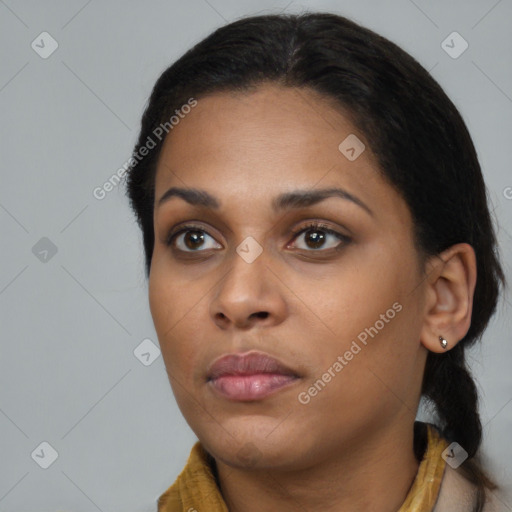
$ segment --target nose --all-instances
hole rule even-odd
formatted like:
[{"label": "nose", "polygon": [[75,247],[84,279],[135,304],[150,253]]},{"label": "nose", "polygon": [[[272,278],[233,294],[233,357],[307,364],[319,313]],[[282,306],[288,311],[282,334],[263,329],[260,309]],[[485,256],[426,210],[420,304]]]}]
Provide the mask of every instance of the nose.
[{"label": "nose", "polygon": [[286,313],[286,304],[283,292],[284,286],[272,269],[264,251],[255,260],[250,263],[243,259],[238,253],[234,252],[230,267],[218,283],[216,292],[210,304],[210,313],[217,326],[223,330],[234,329],[249,329],[254,326],[267,327],[277,325],[283,321]]}]

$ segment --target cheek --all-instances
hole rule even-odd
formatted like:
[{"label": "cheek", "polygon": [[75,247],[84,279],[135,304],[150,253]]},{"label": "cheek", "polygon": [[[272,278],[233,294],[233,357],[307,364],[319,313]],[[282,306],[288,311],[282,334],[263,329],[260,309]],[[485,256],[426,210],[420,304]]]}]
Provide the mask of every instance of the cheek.
[{"label": "cheek", "polygon": [[157,333],[164,337],[159,341],[163,342],[168,335],[172,335],[181,328],[180,321],[185,320],[187,315],[193,308],[198,299],[192,293],[189,280],[184,279],[183,275],[178,272],[176,268],[171,265],[168,257],[163,250],[155,249],[148,285],[149,303],[150,309]]},{"label": "cheek", "polygon": [[168,373],[176,374],[181,369],[185,371],[193,344],[193,339],[183,331],[190,325],[190,317],[192,306],[187,308],[187,293],[178,293],[179,290],[187,290],[182,285],[170,276],[162,274],[153,266],[149,281],[148,289],[150,310],[164,360]]},{"label": "cheek", "polygon": [[155,328],[161,343],[162,342],[164,333],[171,331],[173,323],[173,317],[176,311],[170,306],[174,301],[174,294],[172,288],[166,285],[165,281],[159,277],[158,273],[152,270],[148,285],[149,304],[150,310]]},{"label": "cheek", "polygon": [[320,279],[312,280],[304,277],[307,273],[290,275],[290,288],[303,300],[302,309],[316,324],[317,330],[323,330],[330,334],[329,339],[351,340],[361,332],[373,325],[399,299],[403,285],[403,266],[394,261],[394,255],[384,251],[379,247],[367,247],[366,251],[355,251]]},{"label": "cheek", "polygon": [[297,295],[307,297],[307,306],[316,314],[307,316],[313,319],[315,332],[322,343],[308,348],[311,360],[316,362],[316,370],[327,371],[336,361],[338,357],[347,355],[348,363],[333,388],[339,388],[341,394],[346,386],[340,382],[345,381],[366,389],[370,397],[381,392],[388,394],[386,385],[393,389],[406,387],[413,379],[414,360],[418,346],[417,339],[419,334],[418,311],[415,295],[410,293],[418,279],[413,253],[407,253],[376,246],[373,250],[358,254],[358,260],[341,268],[338,274],[329,278],[323,286],[314,287],[300,279],[303,287]]}]

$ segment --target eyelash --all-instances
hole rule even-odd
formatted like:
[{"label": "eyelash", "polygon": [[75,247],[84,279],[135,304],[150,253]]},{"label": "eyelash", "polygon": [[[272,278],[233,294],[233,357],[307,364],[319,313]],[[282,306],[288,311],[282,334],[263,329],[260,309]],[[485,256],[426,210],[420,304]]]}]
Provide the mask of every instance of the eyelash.
[{"label": "eyelash", "polygon": [[[334,248],[313,250],[310,250],[306,252],[327,252],[331,250],[340,250],[340,246],[342,247],[351,241],[351,238],[334,230],[327,225],[317,221],[311,221],[304,225],[292,231],[293,239],[304,232],[315,230],[321,231],[334,236],[340,240],[340,244]],[[203,227],[191,224],[183,225],[177,232],[171,232],[168,236],[165,242],[167,246],[172,246],[176,238],[180,235],[189,231],[197,231],[208,234],[211,237]],[[196,253],[205,252],[200,250],[196,251],[184,251],[177,249],[178,251],[186,253]]]}]

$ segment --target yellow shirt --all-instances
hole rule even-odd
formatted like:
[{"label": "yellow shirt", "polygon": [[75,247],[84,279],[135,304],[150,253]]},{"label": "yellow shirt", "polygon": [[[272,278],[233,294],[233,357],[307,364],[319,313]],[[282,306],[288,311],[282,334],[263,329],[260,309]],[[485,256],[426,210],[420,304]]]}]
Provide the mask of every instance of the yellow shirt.
[{"label": "yellow shirt", "polygon": [[[217,484],[208,460],[208,454],[198,441],[192,448],[187,464],[173,485],[158,499],[158,512],[229,512]],[[441,455],[448,445],[447,441],[439,436],[437,430],[430,425],[427,425],[427,447],[414,481],[403,504],[397,512],[432,512],[437,499],[446,464]]]}]

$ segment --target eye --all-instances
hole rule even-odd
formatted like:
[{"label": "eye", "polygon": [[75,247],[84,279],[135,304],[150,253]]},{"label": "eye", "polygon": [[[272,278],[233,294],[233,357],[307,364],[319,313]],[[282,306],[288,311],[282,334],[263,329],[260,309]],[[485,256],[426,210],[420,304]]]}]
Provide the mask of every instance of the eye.
[{"label": "eye", "polygon": [[207,238],[214,240],[206,231],[199,226],[191,225],[185,225],[176,232],[171,233],[166,240],[166,244],[169,246],[176,246],[179,251],[186,252],[201,252],[200,249],[204,250],[222,248],[218,243],[216,247],[213,243],[208,246],[204,245]]},{"label": "eye", "polygon": [[[351,241],[350,237],[340,233],[326,225],[316,221],[313,221],[293,232],[294,238],[299,238],[300,235],[304,235],[304,241],[307,247],[296,247],[302,250],[313,249],[313,252],[320,252],[318,249],[325,251],[332,249],[337,250]],[[183,226],[177,231],[170,233],[166,240],[166,245],[176,247],[179,251],[190,253],[222,248],[220,244],[216,243],[213,238],[200,226],[188,224]],[[214,242],[209,244],[205,244],[209,237]],[[325,244],[331,238],[331,244]]]},{"label": "eye", "polygon": [[[328,226],[317,221],[313,221],[295,231],[294,232],[295,238],[299,238],[300,235],[304,235],[304,241],[307,247],[297,247],[300,249],[313,249],[313,252],[320,252],[316,249],[322,249],[326,251],[330,249],[338,249],[350,242],[351,238],[332,229]],[[331,239],[331,243],[326,247],[325,241]],[[335,239],[338,239],[337,244]]]}]

